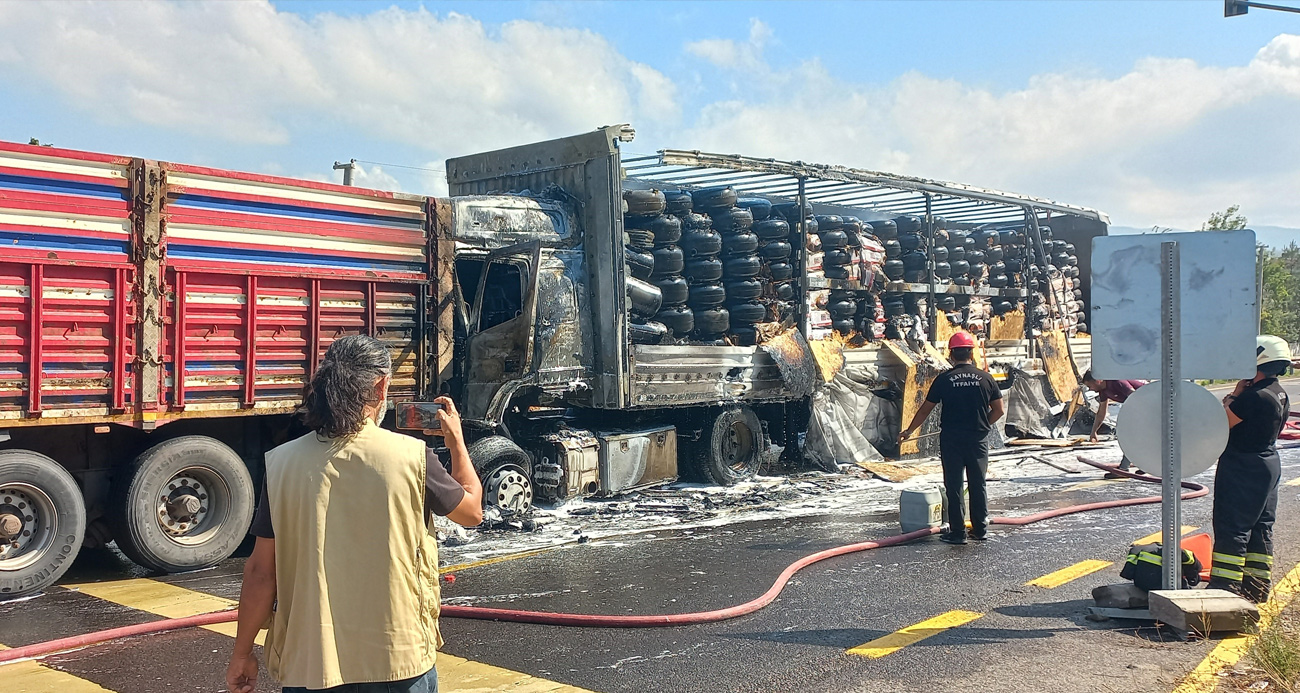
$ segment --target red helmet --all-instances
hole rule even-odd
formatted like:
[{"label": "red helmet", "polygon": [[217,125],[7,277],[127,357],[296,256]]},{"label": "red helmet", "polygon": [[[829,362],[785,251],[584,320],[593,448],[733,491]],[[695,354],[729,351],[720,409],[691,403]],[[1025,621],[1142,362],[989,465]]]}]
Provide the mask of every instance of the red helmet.
[{"label": "red helmet", "polygon": [[948,344],[948,349],[963,348],[972,348],[976,346],[975,338],[968,332],[962,331],[953,334],[950,338]]}]

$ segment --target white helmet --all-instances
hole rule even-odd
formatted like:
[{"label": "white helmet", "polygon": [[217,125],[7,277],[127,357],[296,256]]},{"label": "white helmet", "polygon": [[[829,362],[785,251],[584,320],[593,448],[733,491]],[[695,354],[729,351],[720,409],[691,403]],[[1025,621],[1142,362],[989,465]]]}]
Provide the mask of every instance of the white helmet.
[{"label": "white helmet", "polygon": [[1290,362],[1292,357],[1290,349],[1286,341],[1279,337],[1271,335],[1258,335],[1256,340],[1257,346],[1257,366],[1277,361],[1285,361]]}]

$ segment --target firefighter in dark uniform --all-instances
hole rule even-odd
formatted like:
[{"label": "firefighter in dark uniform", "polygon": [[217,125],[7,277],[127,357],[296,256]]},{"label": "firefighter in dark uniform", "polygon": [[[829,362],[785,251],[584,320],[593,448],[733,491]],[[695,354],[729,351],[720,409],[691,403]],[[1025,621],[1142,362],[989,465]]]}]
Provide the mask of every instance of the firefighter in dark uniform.
[{"label": "firefighter in dark uniform", "polygon": [[1290,349],[1285,341],[1276,336],[1262,335],[1257,338],[1257,372],[1254,378],[1239,382],[1233,393],[1223,398],[1230,428],[1227,446],[1219,459],[1215,479],[1213,506],[1214,553],[1209,587],[1233,591],[1257,602],[1267,601],[1271,587],[1272,531],[1277,507],[1280,461],[1274,445],[1289,415],[1288,395],[1276,378],[1291,366]]},{"label": "firefighter in dark uniform", "polygon": [[986,539],[988,519],[985,479],[988,462],[987,434],[1004,413],[1001,393],[993,377],[973,364],[974,338],[967,332],[959,332],[951,336],[948,346],[953,367],[935,378],[922,405],[907,428],[900,433],[899,445],[919,428],[937,404],[942,403],[941,416],[940,451],[948,509],[949,530],[939,538],[949,544],[966,544],[967,538],[963,508],[963,480],[969,484],[971,539],[982,540]]}]

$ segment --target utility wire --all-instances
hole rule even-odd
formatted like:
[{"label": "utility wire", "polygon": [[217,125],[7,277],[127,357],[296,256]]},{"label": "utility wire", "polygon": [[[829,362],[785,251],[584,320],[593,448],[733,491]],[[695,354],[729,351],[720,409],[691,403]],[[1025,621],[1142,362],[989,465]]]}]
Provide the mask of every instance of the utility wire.
[{"label": "utility wire", "polygon": [[381,162],[357,159],[356,162],[361,163],[367,163],[378,166],[416,170],[430,172],[437,174],[445,178],[446,174],[444,170],[425,167],[387,163]]}]

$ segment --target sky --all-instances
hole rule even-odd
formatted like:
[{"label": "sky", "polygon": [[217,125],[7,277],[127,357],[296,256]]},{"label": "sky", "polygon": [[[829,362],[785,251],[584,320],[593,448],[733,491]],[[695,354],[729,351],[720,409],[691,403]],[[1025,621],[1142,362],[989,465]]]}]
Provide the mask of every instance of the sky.
[{"label": "sky", "polygon": [[1196,229],[1211,213],[1237,203],[1253,225],[1272,227],[1279,243],[1300,232],[1300,15],[1254,9],[1247,16],[1224,18],[1220,0],[788,2],[140,2],[6,2],[0,10],[0,138],[299,177],[338,180],[334,160],[359,159],[356,184],[418,193],[445,194],[444,158],[627,122],[638,131],[628,150],[695,149],[852,166],[948,180],[1039,196],[1104,210],[1117,227]]}]

